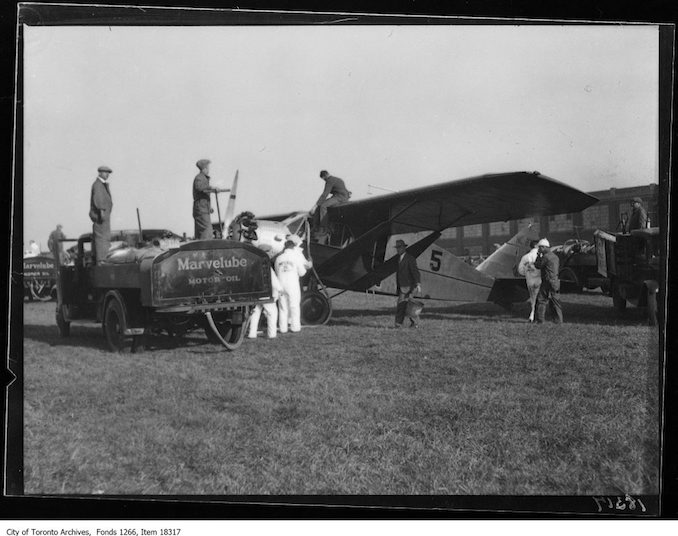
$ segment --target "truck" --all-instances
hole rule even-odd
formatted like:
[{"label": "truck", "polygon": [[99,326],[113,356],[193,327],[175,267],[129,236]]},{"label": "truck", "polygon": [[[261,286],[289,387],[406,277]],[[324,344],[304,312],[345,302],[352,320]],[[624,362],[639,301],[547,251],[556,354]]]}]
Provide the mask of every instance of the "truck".
[{"label": "truck", "polygon": [[249,314],[253,306],[272,301],[270,260],[267,254],[248,243],[219,239],[183,241],[169,231],[140,231],[136,237],[130,232],[113,232],[111,238],[114,249],[102,264],[95,264],[92,254],[92,233],[81,235],[77,240],[75,262],[71,265],[59,265],[57,271],[57,288],[56,323],[61,337],[69,337],[71,322],[100,322],[108,348],[114,352],[141,352],[146,348],[148,334],[166,332],[169,336],[181,335],[191,330],[202,329],[210,341],[234,351],[242,343]]},{"label": "truck", "polygon": [[648,323],[653,326],[657,324],[658,310],[658,295],[660,291],[659,278],[659,263],[661,256],[661,247],[659,227],[632,230],[628,233],[611,233],[601,230],[595,230],[594,237],[596,245],[597,267],[599,274],[609,280],[614,309],[622,313],[626,308],[627,302],[640,307],[646,307]]}]

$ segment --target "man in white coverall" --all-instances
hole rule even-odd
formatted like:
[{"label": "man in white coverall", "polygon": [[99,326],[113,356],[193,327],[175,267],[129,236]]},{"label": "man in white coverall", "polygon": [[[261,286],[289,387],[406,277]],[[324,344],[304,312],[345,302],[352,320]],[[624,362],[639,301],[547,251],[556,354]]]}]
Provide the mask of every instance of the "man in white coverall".
[{"label": "man in white coverall", "polygon": [[286,240],[283,252],[275,258],[275,270],[283,290],[282,290],[279,301],[279,331],[285,334],[288,330],[288,316],[290,323],[289,329],[292,333],[301,331],[300,318],[300,311],[301,291],[299,278],[307,273],[306,261],[301,251],[297,249],[293,240]]},{"label": "man in white coverall", "polygon": [[526,278],[526,282],[530,297],[531,308],[531,312],[529,316],[529,322],[533,322],[534,318],[537,295],[542,282],[540,269],[536,268],[534,264],[537,258],[538,248],[536,247],[537,241],[532,240],[530,244],[531,250],[521,258],[518,268],[518,272]]},{"label": "man in white coverall", "polygon": [[253,339],[257,337],[258,326],[262,310],[265,314],[267,325],[267,337],[271,339],[276,337],[278,317],[278,307],[277,302],[279,298],[280,294],[283,289],[277,276],[271,267],[271,274],[272,296],[274,301],[270,303],[260,304],[256,304],[249,321],[249,327],[248,338]]}]

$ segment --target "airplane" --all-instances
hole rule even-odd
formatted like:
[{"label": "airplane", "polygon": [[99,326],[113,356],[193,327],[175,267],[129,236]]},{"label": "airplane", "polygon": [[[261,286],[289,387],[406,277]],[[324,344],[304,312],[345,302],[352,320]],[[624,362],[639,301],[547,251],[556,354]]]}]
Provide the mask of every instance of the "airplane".
[{"label": "airplane", "polygon": [[[473,302],[493,302],[505,307],[527,300],[525,280],[512,271],[516,263],[527,250],[534,231],[525,228],[477,267],[470,266],[435,243],[446,228],[581,211],[597,202],[596,198],[537,172],[520,171],[482,175],[348,202],[328,208],[329,240],[323,243],[316,240],[311,231],[311,215],[307,212],[295,212],[256,219],[256,236],[252,243],[274,255],[282,251],[287,235],[296,235],[304,239],[306,252],[314,265],[302,280],[302,322],[308,325],[326,324],[332,313],[331,299],[347,290],[395,295],[395,273],[397,269],[397,256],[391,246],[396,238],[406,237],[407,251],[416,258],[421,257],[429,264],[421,267],[424,298],[442,300]],[[225,238],[238,239],[238,218],[224,221],[229,230]],[[328,288],[339,289],[338,293],[330,296]]]}]

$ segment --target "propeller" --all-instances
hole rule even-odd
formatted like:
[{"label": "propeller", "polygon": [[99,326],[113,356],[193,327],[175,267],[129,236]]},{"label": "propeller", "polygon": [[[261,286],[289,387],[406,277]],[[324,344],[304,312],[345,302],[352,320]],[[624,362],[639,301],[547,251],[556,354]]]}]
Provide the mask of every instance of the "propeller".
[{"label": "propeller", "polygon": [[229,199],[227,204],[226,211],[224,217],[224,233],[228,229],[234,217],[237,188],[237,184],[238,180],[239,170],[237,170],[235,176],[230,192]]}]

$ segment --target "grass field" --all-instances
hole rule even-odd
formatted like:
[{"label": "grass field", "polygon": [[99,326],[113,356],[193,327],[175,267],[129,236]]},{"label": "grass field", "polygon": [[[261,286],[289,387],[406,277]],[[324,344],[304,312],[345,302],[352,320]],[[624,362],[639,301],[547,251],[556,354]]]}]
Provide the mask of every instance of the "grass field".
[{"label": "grass field", "polygon": [[337,298],[331,324],[269,339],[246,340],[237,352],[227,353],[197,332],[175,342],[166,337],[152,338],[152,346],[145,354],[108,354],[99,324],[73,324],[70,339],[59,339],[54,322],[54,303],[26,303],[24,307],[25,493],[146,494],[647,494],[657,493],[658,437],[658,331],[645,325],[643,311],[630,307],[622,318],[614,315],[610,298],[597,293],[564,296],[564,326],[527,324],[528,304],[520,304],[510,314],[491,304],[453,305],[428,301],[421,330],[391,329],[395,299],[348,293]]}]

